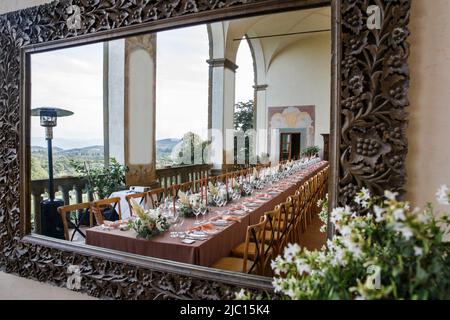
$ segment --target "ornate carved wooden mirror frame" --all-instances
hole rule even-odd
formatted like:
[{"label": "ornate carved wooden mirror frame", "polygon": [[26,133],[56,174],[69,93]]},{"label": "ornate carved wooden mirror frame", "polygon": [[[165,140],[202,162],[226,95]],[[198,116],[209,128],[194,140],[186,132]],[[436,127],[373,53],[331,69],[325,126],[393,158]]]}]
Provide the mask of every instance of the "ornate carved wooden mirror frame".
[{"label": "ornate carved wooden mirror frame", "polygon": [[[332,7],[332,63],[331,176],[330,183],[331,207],[349,202],[357,189],[365,185],[377,194],[386,189],[401,191],[405,181],[406,135],[407,117],[409,74],[407,62],[410,47],[406,44],[411,0],[157,0],[60,0],[52,3],[0,16],[0,222],[0,269],[60,286],[66,286],[69,265],[78,265],[81,271],[82,281],[81,291],[99,297],[130,299],[135,298],[198,298],[223,299],[230,298],[242,287],[251,289],[256,293],[271,289],[270,279],[255,276],[243,275],[168,261],[120,253],[92,247],[81,246],[30,234],[30,224],[27,213],[29,151],[29,109],[25,78],[29,65],[29,53],[38,50],[83,44],[176,27],[233,18],[327,5]],[[73,4],[81,8],[82,28],[76,31],[68,28],[67,21],[73,14],[67,10]],[[370,30],[366,22],[370,5],[377,5],[381,14],[380,29]],[[365,145],[370,145],[373,152],[367,153]]]}]

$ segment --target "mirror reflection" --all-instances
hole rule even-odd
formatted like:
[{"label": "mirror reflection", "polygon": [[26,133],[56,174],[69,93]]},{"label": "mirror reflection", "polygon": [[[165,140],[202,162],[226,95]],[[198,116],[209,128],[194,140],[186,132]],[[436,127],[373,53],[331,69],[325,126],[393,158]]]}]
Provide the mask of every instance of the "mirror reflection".
[{"label": "mirror reflection", "polygon": [[326,197],[328,172],[330,116],[331,18],[330,7],[280,13],[212,23],[129,37],[111,41],[31,54],[31,209],[32,229],[34,233],[67,241],[125,252],[225,270],[271,276],[270,262],[290,243],[298,243],[310,249],[320,248],[326,242],[326,234],[320,231],[324,223],[320,219],[318,201]]}]

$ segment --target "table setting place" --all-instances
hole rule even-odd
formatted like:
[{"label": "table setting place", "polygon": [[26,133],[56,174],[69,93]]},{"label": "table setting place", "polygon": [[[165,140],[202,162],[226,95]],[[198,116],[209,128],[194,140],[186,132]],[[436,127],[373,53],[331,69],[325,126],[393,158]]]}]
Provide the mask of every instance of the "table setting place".
[{"label": "table setting place", "polygon": [[238,222],[242,222],[238,217],[232,216],[225,212],[219,212],[215,217],[211,218],[206,222],[200,225],[197,225],[187,229],[183,234],[179,234],[178,236],[181,240],[182,243],[188,244],[192,244],[198,241],[203,241],[207,240],[212,236],[222,231],[232,224]]}]

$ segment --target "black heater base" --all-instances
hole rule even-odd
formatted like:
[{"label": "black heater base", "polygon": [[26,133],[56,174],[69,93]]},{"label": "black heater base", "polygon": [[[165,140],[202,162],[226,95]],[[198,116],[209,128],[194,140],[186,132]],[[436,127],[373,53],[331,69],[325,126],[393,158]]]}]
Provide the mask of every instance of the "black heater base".
[{"label": "black heater base", "polygon": [[57,208],[64,205],[64,201],[59,199],[52,200],[48,199],[41,201],[40,207],[41,209],[41,234],[47,236],[60,239],[64,239],[64,229],[61,217],[57,210]]}]

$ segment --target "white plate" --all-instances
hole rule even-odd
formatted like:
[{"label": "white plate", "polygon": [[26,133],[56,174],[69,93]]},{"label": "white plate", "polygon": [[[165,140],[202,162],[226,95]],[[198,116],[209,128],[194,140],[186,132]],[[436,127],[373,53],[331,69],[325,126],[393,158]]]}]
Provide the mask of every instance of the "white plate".
[{"label": "white plate", "polygon": [[243,210],[230,210],[228,214],[233,215],[244,215],[247,213]]},{"label": "white plate", "polygon": [[198,239],[202,239],[206,238],[208,234],[206,232],[200,231],[195,231],[187,233],[187,237],[192,238]]},{"label": "white plate", "polygon": [[255,207],[260,205],[257,203],[250,202],[246,202],[242,204],[246,205],[244,206],[251,207]]},{"label": "white plate", "polygon": [[214,225],[219,226],[225,226],[231,224],[226,220],[217,220],[210,222]]}]

